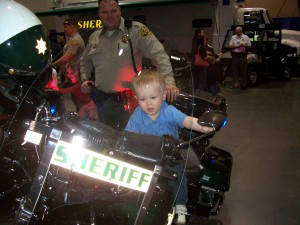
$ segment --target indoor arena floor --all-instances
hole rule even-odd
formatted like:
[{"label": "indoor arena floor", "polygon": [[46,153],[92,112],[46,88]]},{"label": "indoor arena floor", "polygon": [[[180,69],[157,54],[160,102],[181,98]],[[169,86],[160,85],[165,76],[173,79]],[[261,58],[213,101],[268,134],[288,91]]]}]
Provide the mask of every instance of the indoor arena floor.
[{"label": "indoor arena floor", "polygon": [[287,82],[281,82],[276,79],[269,79],[254,88],[245,90],[231,89],[227,83],[223,86],[220,94],[226,97],[228,105],[228,123],[211,141],[212,145],[229,151],[233,156],[233,165],[230,190],[226,194],[225,201],[219,215],[212,217],[208,220],[203,220],[192,224],[212,225],[300,225],[300,78],[296,77]]}]

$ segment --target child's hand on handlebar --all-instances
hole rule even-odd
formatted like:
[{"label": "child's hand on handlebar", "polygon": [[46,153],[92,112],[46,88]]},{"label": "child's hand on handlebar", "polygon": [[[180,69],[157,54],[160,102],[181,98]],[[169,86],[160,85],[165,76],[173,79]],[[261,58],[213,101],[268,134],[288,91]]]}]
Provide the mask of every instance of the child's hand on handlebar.
[{"label": "child's hand on handlebar", "polygon": [[215,130],[213,127],[206,126],[202,126],[202,130],[204,130],[201,132],[205,133],[209,133]]}]

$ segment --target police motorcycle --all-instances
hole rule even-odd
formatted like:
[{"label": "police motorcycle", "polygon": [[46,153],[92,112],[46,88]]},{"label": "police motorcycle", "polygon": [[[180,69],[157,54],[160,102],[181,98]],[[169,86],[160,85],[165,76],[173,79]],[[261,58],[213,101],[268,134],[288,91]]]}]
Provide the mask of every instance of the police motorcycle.
[{"label": "police motorcycle", "polygon": [[[186,139],[179,143],[170,137],[160,137],[123,132],[119,132],[105,125],[78,118],[74,113],[58,113],[60,102],[55,100],[59,97],[41,90],[51,77],[51,56],[45,32],[39,20],[27,9],[14,1],[6,0],[1,2],[1,9],[12,8],[8,13],[15,11],[8,21],[22,21],[20,27],[7,34],[8,29],[2,28],[1,33],[6,35],[0,42],[1,65],[0,70],[1,86],[0,175],[3,181],[0,186],[0,222],[11,224],[129,224],[171,224],[173,216],[172,207],[179,187],[174,185],[174,180],[181,177],[165,165],[176,163],[186,164],[186,156],[178,150],[192,145],[204,151],[200,154],[203,167],[191,174],[198,176],[194,182],[199,186],[192,185],[195,191],[192,198],[198,202],[189,202],[190,209],[195,209],[202,205],[211,208],[221,203],[222,191],[226,191],[226,186],[229,182],[230,174],[229,168],[225,177],[219,171],[223,169],[221,157],[217,155],[218,151],[207,150],[208,138],[213,136],[215,132],[203,135],[183,130],[181,135]],[[225,121],[224,105],[214,100],[207,102],[206,110],[211,112],[204,115],[200,123],[219,129]],[[195,98],[188,94],[182,94],[174,104],[180,105],[183,111],[190,112],[195,106]],[[32,53],[29,58],[16,52]],[[203,175],[200,183],[199,178],[202,173]],[[216,162],[213,166],[212,161]]]}]

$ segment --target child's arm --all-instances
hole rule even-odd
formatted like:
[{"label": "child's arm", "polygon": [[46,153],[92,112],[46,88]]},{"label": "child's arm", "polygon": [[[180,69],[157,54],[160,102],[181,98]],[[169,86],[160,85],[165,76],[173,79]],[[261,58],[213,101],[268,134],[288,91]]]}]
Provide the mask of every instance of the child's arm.
[{"label": "child's arm", "polygon": [[213,129],[213,128],[205,126],[203,126],[199,125],[197,121],[198,121],[198,119],[193,117],[187,116],[186,117],[183,122],[183,126],[188,129],[196,130],[196,131],[204,133],[208,133],[214,130]]},{"label": "child's arm", "polygon": [[77,83],[70,87],[64,88],[59,88],[58,91],[63,94],[72,93],[79,89],[80,89],[80,85],[81,85],[79,81],[78,83]]}]

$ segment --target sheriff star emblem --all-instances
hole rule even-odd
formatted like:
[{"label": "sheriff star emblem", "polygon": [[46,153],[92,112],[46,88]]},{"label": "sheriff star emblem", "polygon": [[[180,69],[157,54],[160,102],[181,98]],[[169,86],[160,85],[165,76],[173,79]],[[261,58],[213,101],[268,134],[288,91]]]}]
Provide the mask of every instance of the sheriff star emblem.
[{"label": "sheriff star emblem", "polygon": [[34,48],[38,49],[38,54],[45,54],[46,48],[47,50],[46,43],[41,37],[40,40],[37,40],[37,46]]}]

